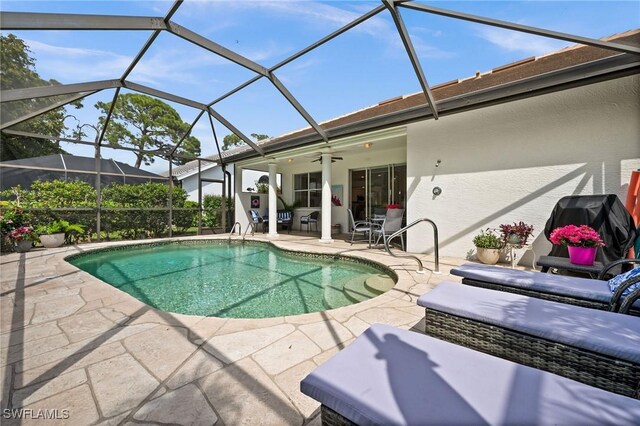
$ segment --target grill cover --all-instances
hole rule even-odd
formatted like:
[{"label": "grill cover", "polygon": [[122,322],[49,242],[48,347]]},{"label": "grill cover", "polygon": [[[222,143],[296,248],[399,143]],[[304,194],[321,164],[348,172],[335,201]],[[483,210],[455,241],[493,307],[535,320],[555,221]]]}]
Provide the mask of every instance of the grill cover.
[{"label": "grill cover", "polygon": [[[545,226],[544,233],[548,240],[551,233],[555,228],[571,224],[576,225],[588,225],[597,231],[603,239],[605,246],[598,250],[596,259],[606,264],[626,257],[628,251],[634,244],[637,234],[633,219],[617,196],[613,194],[606,194],[602,195],[568,196],[559,200]],[[568,258],[568,252],[566,247],[554,245],[549,255]]]}]

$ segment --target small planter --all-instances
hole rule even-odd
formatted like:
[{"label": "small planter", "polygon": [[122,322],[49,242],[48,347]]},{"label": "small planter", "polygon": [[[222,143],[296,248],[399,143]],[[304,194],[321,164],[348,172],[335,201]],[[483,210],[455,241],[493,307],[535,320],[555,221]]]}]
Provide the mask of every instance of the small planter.
[{"label": "small planter", "polygon": [[596,255],[597,251],[597,247],[586,247],[568,246],[567,249],[568,249],[569,257],[571,263],[577,265],[583,265],[590,266],[594,265]]},{"label": "small planter", "polygon": [[32,241],[27,240],[23,240],[21,241],[15,242],[15,246],[14,247],[16,252],[21,253],[27,252],[31,249],[33,245]]},{"label": "small planter", "polygon": [[63,245],[65,240],[65,233],[56,233],[54,234],[39,235],[40,241],[45,248],[54,248],[59,247]]},{"label": "small planter", "polygon": [[480,261],[485,264],[493,265],[497,263],[500,257],[500,249],[476,248],[477,252],[477,256]]}]

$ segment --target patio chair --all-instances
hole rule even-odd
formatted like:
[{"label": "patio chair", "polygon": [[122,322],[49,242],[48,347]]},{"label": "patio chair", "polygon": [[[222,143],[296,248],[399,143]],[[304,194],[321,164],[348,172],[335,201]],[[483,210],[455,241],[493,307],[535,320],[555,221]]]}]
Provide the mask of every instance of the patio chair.
[{"label": "patio chair", "polygon": [[262,218],[256,211],[252,210],[248,210],[249,216],[249,220],[254,226],[254,230],[258,231],[257,230],[258,226],[260,223],[262,226],[263,234],[265,231],[265,227],[264,222]]},{"label": "patio chair", "polygon": [[310,230],[310,228],[313,223],[315,226],[315,230],[317,233],[318,229],[318,220],[320,212],[318,211],[313,211],[315,212],[311,212],[309,215],[301,216],[300,219],[300,228],[302,231],[302,225],[307,225],[307,234]]},{"label": "patio chair", "polygon": [[[630,286],[638,282],[635,278],[621,285],[614,294],[610,289],[606,280],[547,274],[543,272],[515,270],[497,266],[482,265],[470,263],[451,269],[450,274],[462,277],[462,283],[467,285],[508,292],[596,309],[618,311],[622,302],[622,293]],[[600,278],[605,277],[610,269],[625,264],[640,263],[640,259],[625,259],[608,264],[600,274]],[[640,302],[635,302],[628,313],[634,315],[640,315]]]},{"label": "patio chair", "polygon": [[462,285],[445,281],[418,299],[418,305],[425,307],[425,332],[429,335],[519,363],[547,371],[609,391],[640,399],[640,318],[618,313],[602,311],[509,293]]},{"label": "patio chair", "polygon": [[350,243],[353,244],[355,240],[354,239],[356,233],[363,234],[363,236],[368,237],[369,247],[371,246],[371,233],[374,226],[370,222],[366,221],[355,221],[351,209],[347,209],[349,215],[350,225],[352,229],[352,233]]},{"label": "patio chair", "polygon": [[291,231],[293,220],[294,213],[292,211],[284,210],[278,210],[277,213],[277,224],[287,228],[289,234]]},{"label": "patio chair", "polygon": [[321,403],[321,420],[323,425],[435,425],[458,424],[464,425],[559,424],[596,424],[637,425],[640,421],[640,401],[605,391],[553,374],[518,364],[408,330],[402,330],[388,325],[374,324],[349,345],[311,372],[300,384],[301,392]]},{"label": "patio chair", "polygon": [[[373,236],[376,237],[375,245],[379,244],[380,239],[383,239],[383,244],[387,243],[389,236],[398,231],[402,228],[402,222],[405,209],[388,209],[386,212],[385,218],[380,228],[373,230]],[[404,250],[404,239],[402,233],[400,236],[402,250]]]}]

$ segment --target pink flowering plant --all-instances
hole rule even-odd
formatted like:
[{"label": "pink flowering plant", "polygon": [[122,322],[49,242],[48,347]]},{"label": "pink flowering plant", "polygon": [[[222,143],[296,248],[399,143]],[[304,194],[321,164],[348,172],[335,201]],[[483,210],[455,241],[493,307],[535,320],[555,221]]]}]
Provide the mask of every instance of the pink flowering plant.
[{"label": "pink flowering plant", "polygon": [[36,241],[38,238],[31,226],[22,226],[12,230],[9,234],[9,239],[15,242],[25,241]]},{"label": "pink flowering plant", "polygon": [[605,245],[599,234],[592,228],[586,225],[577,226],[575,225],[569,225],[557,228],[552,231],[550,237],[550,241],[555,245],[582,247],[600,247]]}]

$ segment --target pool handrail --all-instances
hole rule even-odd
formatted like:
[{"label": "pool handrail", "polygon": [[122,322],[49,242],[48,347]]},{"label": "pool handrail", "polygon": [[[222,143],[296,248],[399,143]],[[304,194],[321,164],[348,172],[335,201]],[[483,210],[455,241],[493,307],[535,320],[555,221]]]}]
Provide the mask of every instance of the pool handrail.
[{"label": "pool handrail", "polygon": [[424,273],[424,267],[422,261],[416,256],[408,254],[402,255],[398,255],[392,252],[391,251],[389,245],[390,241],[400,235],[408,229],[421,222],[427,222],[432,225],[434,233],[434,244],[435,266],[434,273],[439,274],[439,257],[438,234],[438,230],[436,224],[431,220],[427,218],[420,218],[408,225],[395,232],[390,236],[387,239],[384,243],[385,251],[393,257],[412,258],[418,263],[418,268],[417,273]]},{"label": "pool handrail", "polygon": [[235,222],[233,226],[230,231],[228,241],[230,242],[232,234],[233,235],[236,228],[237,226],[238,230],[238,234],[239,236],[242,235],[241,230],[241,225],[239,222]]},{"label": "pool handrail", "polygon": [[246,235],[249,230],[251,230],[251,236],[254,236],[255,231],[255,227],[254,223],[250,222],[244,233],[242,237],[243,241],[245,240]]}]

